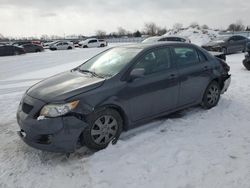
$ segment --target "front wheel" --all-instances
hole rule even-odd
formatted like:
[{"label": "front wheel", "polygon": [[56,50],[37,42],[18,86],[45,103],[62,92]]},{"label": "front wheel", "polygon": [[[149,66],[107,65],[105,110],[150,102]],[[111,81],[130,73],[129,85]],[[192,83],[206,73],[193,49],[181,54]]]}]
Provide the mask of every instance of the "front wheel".
[{"label": "front wheel", "polygon": [[87,145],[86,146],[91,149],[100,150],[106,148],[112,140],[117,139],[122,131],[123,123],[122,119],[120,115],[116,110],[110,109],[105,109],[105,110],[93,113],[87,118],[87,122],[89,125],[84,131],[82,135],[81,141],[83,145]]},{"label": "front wheel", "polygon": [[250,70],[250,59],[248,60],[249,59],[244,59],[243,62],[243,64],[247,70]]},{"label": "front wheel", "polygon": [[220,86],[217,81],[212,81],[208,86],[204,94],[202,102],[202,107],[206,109],[210,109],[214,107],[218,104],[220,98],[221,90]]}]

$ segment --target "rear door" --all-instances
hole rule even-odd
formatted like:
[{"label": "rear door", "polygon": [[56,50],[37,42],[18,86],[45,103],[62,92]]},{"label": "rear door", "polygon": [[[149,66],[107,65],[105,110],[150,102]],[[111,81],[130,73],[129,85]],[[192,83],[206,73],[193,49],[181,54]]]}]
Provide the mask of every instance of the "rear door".
[{"label": "rear door", "polygon": [[178,107],[180,107],[198,102],[201,98],[206,88],[209,83],[211,78],[210,78],[212,71],[212,64],[209,62],[204,54],[196,48],[187,46],[182,46],[184,47],[173,47],[173,53],[175,57],[175,61],[177,62],[179,71],[180,86],[180,90],[178,103]]},{"label": "rear door", "polygon": [[174,63],[173,65],[171,49],[167,47],[163,48],[159,48],[146,52],[138,61],[133,68],[141,68],[145,69],[145,73],[143,78],[139,78],[128,83],[126,88],[124,90],[128,99],[128,104],[133,122],[139,120],[146,118],[174,109],[177,105],[179,88],[178,73],[177,68]]}]

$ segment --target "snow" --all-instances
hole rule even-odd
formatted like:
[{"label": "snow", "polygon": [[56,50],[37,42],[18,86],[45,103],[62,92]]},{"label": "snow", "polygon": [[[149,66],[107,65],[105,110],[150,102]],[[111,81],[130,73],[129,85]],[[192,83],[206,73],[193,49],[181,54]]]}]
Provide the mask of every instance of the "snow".
[{"label": "snow", "polygon": [[0,187],[7,188],[51,188],[63,187],[84,188],[129,188],[164,188],[168,187],[175,188],[249,188],[250,182],[250,107],[250,91],[249,72],[244,69],[242,65],[243,54],[227,55],[228,63],[231,67],[232,81],[229,91],[222,96],[218,106],[210,110],[204,110],[199,107],[194,107],[169,116],[158,119],[148,124],[124,133],[116,145],[110,145],[107,149],[94,153],[85,148],[81,148],[68,158],[64,155],[40,151],[29,147],[20,140],[16,133],[19,129],[16,120],[15,115],[18,104],[23,94],[28,87],[42,79],[59,72],[65,71],[78,65],[85,60],[105,49],[77,49],[70,51],[47,52],[35,54],[27,54],[22,56],[0,57],[0,113]]},{"label": "snow", "polygon": [[180,30],[172,30],[165,34],[166,35],[177,35],[189,38],[191,41],[193,43],[200,46],[201,45],[205,44],[209,42],[213,39],[215,38],[219,35],[219,31],[215,31],[211,29],[202,29],[195,27],[197,28],[188,27],[188,28]]}]

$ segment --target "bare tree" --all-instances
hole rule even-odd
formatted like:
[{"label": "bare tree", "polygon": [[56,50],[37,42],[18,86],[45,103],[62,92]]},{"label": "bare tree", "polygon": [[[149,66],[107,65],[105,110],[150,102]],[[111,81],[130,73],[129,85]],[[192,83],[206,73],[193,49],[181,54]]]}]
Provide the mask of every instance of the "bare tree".
[{"label": "bare tree", "polygon": [[228,27],[228,31],[244,31],[245,30],[245,26],[243,25],[242,21],[238,20],[240,21],[238,21],[235,23],[230,24]]},{"label": "bare tree", "polygon": [[192,22],[190,25],[191,28],[195,28],[199,27],[199,24],[196,22]]},{"label": "bare tree", "polygon": [[144,32],[149,35],[151,36],[155,36],[157,33],[158,28],[156,24],[153,22],[148,22],[150,23],[145,23],[144,28]]},{"label": "bare tree", "polygon": [[205,24],[200,27],[203,29],[209,29],[209,27]]},{"label": "bare tree", "polygon": [[118,36],[124,36],[128,34],[128,31],[121,27],[118,27],[118,33],[117,31]]},{"label": "bare tree", "polygon": [[107,35],[106,31],[101,30],[97,30],[96,32],[96,36],[100,37],[101,38],[105,37]]},{"label": "bare tree", "polygon": [[176,23],[173,25],[173,29],[178,31],[183,28],[183,24],[179,23]]}]

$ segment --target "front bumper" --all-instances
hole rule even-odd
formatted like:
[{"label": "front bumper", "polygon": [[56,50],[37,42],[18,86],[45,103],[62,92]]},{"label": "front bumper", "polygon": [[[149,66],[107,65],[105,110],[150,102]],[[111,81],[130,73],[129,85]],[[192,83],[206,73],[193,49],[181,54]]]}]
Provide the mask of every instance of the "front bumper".
[{"label": "front bumper", "polygon": [[228,75],[224,80],[223,89],[222,87],[221,94],[224,94],[228,89],[231,83],[231,75]]},{"label": "front bumper", "polygon": [[[78,139],[85,128],[86,128],[87,124],[81,120],[72,115],[73,116],[67,116],[55,118],[50,118],[41,120],[37,120],[36,116],[37,112],[35,112],[43,106],[41,106],[42,102],[26,95],[21,102],[18,109],[17,116],[17,121],[20,127],[20,131],[18,131],[18,134],[23,141],[30,146],[39,149],[54,152],[69,153],[74,152],[77,148]],[[28,103],[29,105],[34,106],[32,110],[28,113],[23,111],[23,107],[22,107],[24,103]]]}]

